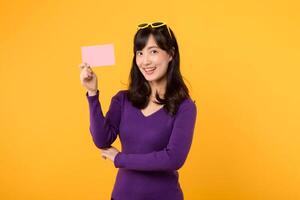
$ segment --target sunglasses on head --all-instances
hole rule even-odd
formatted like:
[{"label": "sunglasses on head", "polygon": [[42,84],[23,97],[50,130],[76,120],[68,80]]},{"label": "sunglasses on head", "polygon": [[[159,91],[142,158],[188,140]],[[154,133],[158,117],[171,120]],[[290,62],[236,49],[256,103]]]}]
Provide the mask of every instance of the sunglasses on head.
[{"label": "sunglasses on head", "polygon": [[146,28],[150,26],[154,29],[159,27],[166,26],[170,36],[172,39],[172,36],[169,28],[166,23],[162,22],[154,22],[150,23],[144,23],[140,24],[137,26],[138,30]]}]

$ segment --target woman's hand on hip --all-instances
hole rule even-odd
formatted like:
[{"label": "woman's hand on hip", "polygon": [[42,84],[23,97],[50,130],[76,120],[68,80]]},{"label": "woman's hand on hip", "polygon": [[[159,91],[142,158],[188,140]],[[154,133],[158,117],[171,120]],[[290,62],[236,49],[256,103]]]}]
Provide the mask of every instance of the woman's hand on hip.
[{"label": "woman's hand on hip", "polygon": [[101,153],[103,158],[105,159],[107,158],[111,160],[113,163],[116,156],[120,151],[114,147],[108,147],[110,148],[102,149],[101,148]]}]

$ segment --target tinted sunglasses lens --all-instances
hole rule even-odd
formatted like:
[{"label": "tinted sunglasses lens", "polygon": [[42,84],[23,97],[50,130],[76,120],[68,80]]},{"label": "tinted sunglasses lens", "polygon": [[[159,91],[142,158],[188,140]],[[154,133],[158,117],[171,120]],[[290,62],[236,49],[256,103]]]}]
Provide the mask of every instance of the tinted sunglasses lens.
[{"label": "tinted sunglasses lens", "polygon": [[151,24],[154,26],[161,26],[165,24],[162,22],[155,22]]},{"label": "tinted sunglasses lens", "polygon": [[146,23],[141,23],[143,24],[139,24],[138,27],[140,28],[144,28],[148,26],[148,24]]}]

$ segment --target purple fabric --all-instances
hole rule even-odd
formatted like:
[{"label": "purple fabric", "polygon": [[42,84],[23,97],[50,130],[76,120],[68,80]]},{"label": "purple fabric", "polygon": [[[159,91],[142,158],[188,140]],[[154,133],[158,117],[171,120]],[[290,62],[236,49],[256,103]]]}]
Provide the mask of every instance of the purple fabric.
[{"label": "purple fabric", "polygon": [[114,161],[114,165],[118,170],[112,194],[113,200],[183,200],[183,194],[178,180],[179,176],[177,170],[182,167],[187,157],[192,141],[197,111],[195,103],[191,99],[187,99],[182,102],[176,115],[171,117],[164,108],[162,108],[148,116],[144,116],[142,112],[131,104],[127,97],[127,90],[122,90],[112,97],[109,109],[104,117],[99,99],[99,90],[95,96],[90,96],[86,93],[89,105],[90,117],[90,131],[95,145],[99,148],[103,148],[110,147],[119,135],[122,147],[121,152],[117,154]]}]

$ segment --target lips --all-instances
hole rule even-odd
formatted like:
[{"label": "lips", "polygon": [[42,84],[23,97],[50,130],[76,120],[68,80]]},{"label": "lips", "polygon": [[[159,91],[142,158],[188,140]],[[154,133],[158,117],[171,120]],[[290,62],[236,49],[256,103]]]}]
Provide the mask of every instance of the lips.
[{"label": "lips", "polygon": [[149,75],[153,73],[155,71],[156,67],[148,67],[150,68],[145,68],[143,69],[147,75]]}]

